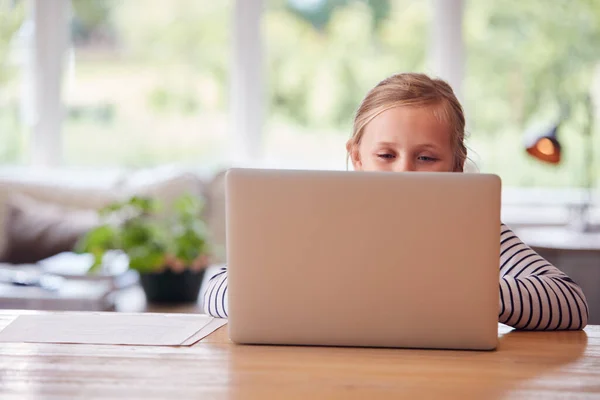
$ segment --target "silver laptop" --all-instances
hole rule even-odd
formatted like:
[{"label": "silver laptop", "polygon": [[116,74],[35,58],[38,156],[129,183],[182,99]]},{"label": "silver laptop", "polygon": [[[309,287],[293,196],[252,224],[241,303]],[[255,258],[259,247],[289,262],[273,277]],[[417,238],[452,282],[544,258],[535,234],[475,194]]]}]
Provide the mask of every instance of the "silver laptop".
[{"label": "silver laptop", "polygon": [[393,173],[231,169],[226,177],[227,251],[228,266],[229,336],[233,342],[247,344],[316,345],[491,350],[497,346],[499,295],[500,200],[501,182],[496,175],[449,173]]}]

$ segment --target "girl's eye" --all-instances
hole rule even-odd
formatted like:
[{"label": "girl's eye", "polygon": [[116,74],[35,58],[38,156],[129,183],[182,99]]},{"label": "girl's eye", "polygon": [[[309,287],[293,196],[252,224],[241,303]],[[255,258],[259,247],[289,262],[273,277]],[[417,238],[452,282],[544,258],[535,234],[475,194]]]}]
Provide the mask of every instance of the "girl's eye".
[{"label": "girl's eye", "polygon": [[380,158],[385,159],[391,159],[395,157],[393,154],[385,153],[380,154],[376,155]]},{"label": "girl's eye", "polygon": [[425,156],[419,156],[418,159],[420,161],[428,162],[432,162],[437,161],[437,159],[433,157]]}]

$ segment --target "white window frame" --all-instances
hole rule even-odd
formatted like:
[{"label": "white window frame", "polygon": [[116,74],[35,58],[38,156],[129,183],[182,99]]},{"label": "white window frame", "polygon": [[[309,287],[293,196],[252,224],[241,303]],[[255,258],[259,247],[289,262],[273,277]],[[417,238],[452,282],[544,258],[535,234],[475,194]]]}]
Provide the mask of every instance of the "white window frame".
[{"label": "white window frame", "polygon": [[28,17],[32,23],[32,34],[26,39],[30,42],[25,45],[32,53],[30,57],[26,57],[25,75],[32,78],[32,87],[28,94],[32,97],[24,102],[31,108],[27,113],[31,118],[29,122],[31,130],[31,150],[30,159],[33,166],[56,167],[62,163],[62,140],[61,135],[64,112],[62,89],[70,38],[70,23],[71,5],[70,0],[29,0],[27,4],[28,10]]},{"label": "white window frame", "polygon": [[263,65],[264,61],[263,40],[262,30],[263,0],[235,0],[233,14],[233,30],[232,57],[230,81],[230,105],[232,150],[230,156],[230,164],[242,166],[255,166],[262,160],[264,147],[263,135],[265,107],[267,102]]},{"label": "white window frame", "polygon": [[463,32],[464,0],[431,0],[433,16],[431,23],[431,32],[429,54],[430,67],[434,75],[446,80],[452,87],[459,101],[464,102],[463,93],[463,84],[465,72],[465,48]]}]

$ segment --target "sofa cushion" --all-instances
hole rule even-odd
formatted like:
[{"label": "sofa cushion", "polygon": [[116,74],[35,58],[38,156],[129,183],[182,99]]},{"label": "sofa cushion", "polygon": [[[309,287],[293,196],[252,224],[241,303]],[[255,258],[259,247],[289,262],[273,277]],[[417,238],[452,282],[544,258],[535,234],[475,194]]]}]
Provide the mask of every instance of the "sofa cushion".
[{"label": "sofa cushion", "polygon": [[94,178],[86,183],[80,183],[76,184],[66,179],[59,182],[55,182],[49,179],[34,179],[27,175],[22,176],[0,177],[0,260],[6,259],[7,254],[10,250],[7,235],[8,230],[7,225],[9,213],[12,209],[8,202],[15,196],[23,195],[32,200],[36,200],[44,204],[49,203],[69,209],[98,209],[120,198],[112,186],[112,182],[106,183],[94,183]]},{"label": "sofa cushion", "polygon": [[8,200],[9,189],[8,186],[1,182],[0,183],[0,258],[1,260],[6,252],[7,244],[6,236],[5,232],[7,210],[6,204]]},{"label": "sofa cushion", "polygon": [[5,204],[4,226],[5,246],[4,254],[0,255],[0,262],[16,263],[33,263],[61,252],[72,250],[78,239],[86,232],[99,223],[97,212],[92,209],[81,209],[65,207],[54,203],[44,202],[20,193],[13,193]]}]

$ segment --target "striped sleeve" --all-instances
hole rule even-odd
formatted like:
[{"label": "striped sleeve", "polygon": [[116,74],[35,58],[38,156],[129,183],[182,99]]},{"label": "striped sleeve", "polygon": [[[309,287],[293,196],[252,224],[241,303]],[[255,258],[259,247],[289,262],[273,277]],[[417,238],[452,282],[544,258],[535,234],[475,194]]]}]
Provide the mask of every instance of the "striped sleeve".
[{"label": "striped sleeve", "polygon": [[228,288],[227,279],[227,268],[220,268],[222,269],[210,279],[204,292],[204,296],[203,300],[205,313],[214,317],[221,318],[228,318],[228,303],[227,292]]},{"label": "striped sleeve", "polygon": [[515,328],[527,330],[578,330],[583,328],[587,325],[588,315],[588,306],[582,290],[575,282],[525,244],[503,223],[501,227],[500,266],[500,304],[499,321]]}]

